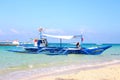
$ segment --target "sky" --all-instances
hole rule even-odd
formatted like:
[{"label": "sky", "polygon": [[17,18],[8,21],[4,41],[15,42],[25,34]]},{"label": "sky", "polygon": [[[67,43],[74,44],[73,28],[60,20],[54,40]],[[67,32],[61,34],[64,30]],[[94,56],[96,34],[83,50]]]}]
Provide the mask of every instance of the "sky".
[{"label": "sky", "polygon": [[[55,35],[77,35],[82,34],[84,37],[84,42],[87,43],[120,43],[120,0],[0,0],[0,41],[14,40],[16,39],[20,41],[28,41],[33,38],[38,38],[39,34],[38,30],[40,27],[44,28],[44,33]],[[50,39],[49,38],[50,42],[58,41],[55,39]]]}]

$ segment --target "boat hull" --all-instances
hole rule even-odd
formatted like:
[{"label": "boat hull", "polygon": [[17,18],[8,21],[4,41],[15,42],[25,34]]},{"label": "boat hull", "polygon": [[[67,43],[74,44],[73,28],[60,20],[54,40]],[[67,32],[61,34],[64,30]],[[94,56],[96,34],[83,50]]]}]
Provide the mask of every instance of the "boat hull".
[{"label": "boat hull", "polygon": [[38,47],[40,48],[36,47],[24,47],[25,51],[11,51],[14,52],[21,52],[24,53],[22,52],[27,53],[38,53],[36,54],[41,53],[43,53],[49,55],[63,55],[74,54],[78,54],[93,55],[99,55],[100,54],[107,49],[113,46],[100,46],[102,47],[98,47],[84,48],[76,48],[74,47],[70,48],[62,47]]},{"label": "boat hull", "polygon": [[100,54],[107,49],[113,46],[103,46],[101,47],[87,48],[80,48],[82,49],[78,48],[62,48],[58,49],[57,53],[55,49],[54,51],[54,48],[48,49],[50,50],[46,49],[44,49],[42,50],[41,48],[40,52],[48,51],[50,52],[45,54],[50,55],[61,55],[74,54],[80,54],[93,55],[99,55]]},{"label": "boat hull", "polygon": [[30,52],[37,52],[39,50],[38,47],[24,47],[25,51]]}]

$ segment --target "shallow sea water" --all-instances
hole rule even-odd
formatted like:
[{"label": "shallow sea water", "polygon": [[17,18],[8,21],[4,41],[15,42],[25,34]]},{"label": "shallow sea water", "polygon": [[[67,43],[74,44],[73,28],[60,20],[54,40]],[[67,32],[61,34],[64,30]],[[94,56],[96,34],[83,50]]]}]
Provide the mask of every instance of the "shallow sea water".
[{"label": "shallow sea water", "polygon": [[[102,46],[107,45],[111,45],[113,46],[102,53],[103,54],[97,55],[89,55],[77,54],[61,55],[56,55],[52,56],[44,54],[34,54],[24,53],[10,52],[6,50],[16,50],[23,49],[22,47],[10,46],[0,46],[0,76],[2,76],[10,73],[13,72],[27,70],[34,70],[39,69],[39,75],[42,70],[42,73],[50,72],[53,68],[55,72],[58,69],[62,71],[63,70],[68,70],[76,67],[79,68],[92,67],[104,65],[109,64],[113,64],[118,62],[119,64],[120,60],[120,45],[118,44],[105,44]],[[92,44],[84,44],[81,46],[86,47],[93,47],[98,45]],[[53,43],[51,43],[50,46],[58,46],[57,44]],[[68,47],[72,45],[70,44],[64,44],[63,46],[64,46]]]}]

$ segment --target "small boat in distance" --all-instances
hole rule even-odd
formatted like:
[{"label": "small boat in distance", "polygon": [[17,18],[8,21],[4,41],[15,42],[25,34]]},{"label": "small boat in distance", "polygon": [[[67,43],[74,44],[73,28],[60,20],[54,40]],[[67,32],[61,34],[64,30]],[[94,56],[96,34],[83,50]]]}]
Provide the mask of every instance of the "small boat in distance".
[{"label": "small boat in distance", "polygon": [[4,42],[0,42],[0,46],[17,46],[21,43],[18,42],[18,40],[14,40],[13,42],[9,41]]}]

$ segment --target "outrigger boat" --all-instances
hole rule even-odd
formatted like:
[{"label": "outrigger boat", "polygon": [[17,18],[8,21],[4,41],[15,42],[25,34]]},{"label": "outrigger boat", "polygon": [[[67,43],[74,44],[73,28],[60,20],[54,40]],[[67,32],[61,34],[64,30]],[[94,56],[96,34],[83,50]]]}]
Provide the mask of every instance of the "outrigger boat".
[{"label": "outrigger boat", "polygon": [[[41,53],[46,52],[47,55],[60,55],[75,54],[83,54],[92,55],[96,55],[100,54],[107,49],[113,46],[110,45],[104,46],[91,47],[89,48],[82,47],[82,45],[81,46],[77,46],[77,45],[74,47],[63,47],[62,44],[62,39],[71,39],[79,37],[81,38],[81,42],[82,40],[83,42],[82,35],[68,36],[56,36],[54,35],[42,34],[47,37],[58,38],[60,39],[60,47],[40,47],[40,50],[38,47],[37,53]],[[82,42],[80,43],[82,44]]]},{"label": "outrigger boat", "polygon": [[[93,47],[87,48],[77,45],[77,48],[76,46],[74,47],[63,47],[62,44],[62,39],[71,39],[80,37],[81,39],[81,45],[83,40],[83,39],[82,35],[68,36],[59,36],[44,34],[42,34],[42,29],[38,30],[40,31],[40,39],[39,40],[35,40],[36,44],[36,46],[32,47],[24,47],[24,50],[26,51],[14,51],[12,52],[17,52],[32,53],[44,53],[48,55],[60,55],[75,54],[83,54],[92,55],[96,55],[100,54],[107,49],[113,46],[110,45],[104,46]],[[46,38],[43,38],[43,36],[47,37],[58,38],[60,39],[60,47],[50,47],[49,48],[48,43]]]}]

